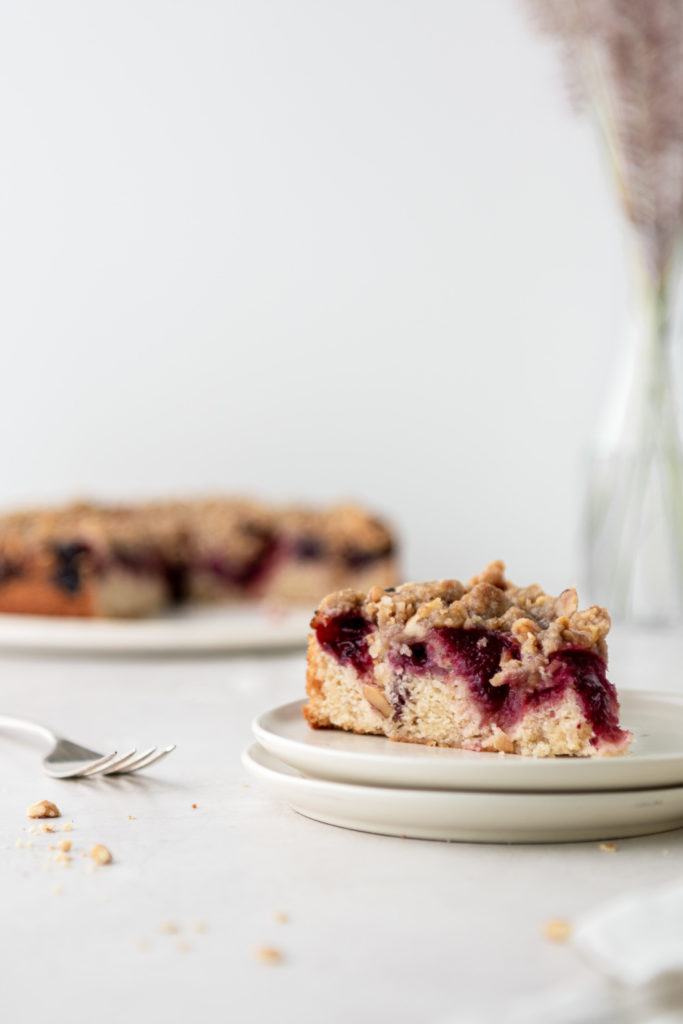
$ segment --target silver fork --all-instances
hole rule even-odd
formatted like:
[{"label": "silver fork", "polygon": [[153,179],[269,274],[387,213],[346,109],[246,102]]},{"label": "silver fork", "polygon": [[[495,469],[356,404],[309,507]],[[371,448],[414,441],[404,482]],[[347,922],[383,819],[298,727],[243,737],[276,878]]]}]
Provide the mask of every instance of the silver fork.
[{"label": "silver fork", "polygon": [[37,736],[48,741],[53,748],[43,759],[43,766],[48,776],[61,779],[136,772],[160,761],[175,749],[175,744],[161,749],[153,746],[139,754],[134,749],[120,756],[117,751],[104,755],[74,743],[57,735],[45,727],[25,719],[0,715],[0,730],[7,730]]}]

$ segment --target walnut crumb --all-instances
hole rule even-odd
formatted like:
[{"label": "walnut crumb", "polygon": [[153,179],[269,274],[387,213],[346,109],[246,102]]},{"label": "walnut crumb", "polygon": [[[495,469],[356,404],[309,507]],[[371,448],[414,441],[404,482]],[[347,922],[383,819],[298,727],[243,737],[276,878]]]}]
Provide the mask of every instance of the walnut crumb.
[{"label": "walnut crumb", "polygon": [[15,844],[17,848],[22,848],[23,844],[23,842],[20,837],[19,839],[16,840],[16,844]]},{"label": "walnut crumb", "polygon": [[617,847],[616,847],[615,843],[611,842],[604,842],[599,845],[599,849],[604,852],[616,852]]},{"label": "walnut crumb", "polygon": [[97,844],[90,850],[90,857],[95,863],[103,865],[111,863],[113,859],[112,855],[108,849],[101,844]]},{"label": "walnut crumb", "polygon": [[56,805],[50,801],[46,800],[42,800],[29,806],[27,810],[27,816],[30,818],[53,818],[61,816],[60,812]]},{"label": "walnut crumb", "polygon": [[278,950],[271,947],[258,947],[255,952],[256,959],[263,964],[280,964],[283,960],[283,954]]},{"label": "walnut crumb", "polygon": [[66,822],[63,827],[63,831],[68,832],[72,831],[73,827],[72,823]]},{"label": "walnut crumb", "polygon": [[46,824],[47,823],[42,823],[39,830],[43,833],[54,833],[55,831],[54,826]]},{"label": "walnut crumb", "polygon": [[557,943],[563,943],[567,941],[571,934],[571,926],[568,921],[561,919],[554,919],[547,922],[544,926],[544,932],[545,938],[549,941]]},{"label": "walnut crumb", "polygon": [[165,921],[160,924],[159,929],[163,934],[177,934],[180,930],[179,926],[175,922],[169,921]]},{"label": "walnut crumb", "polygon": [[195,933],[200,934],[204,934],[206,931],[206,923],[200,920],[198,920],[192,923],[192,929]]},{"label": "walnut crumb", "polygon": [[59,842],[58,846],[61,851],[66,852],[70,851],[72,846],[72,841],[68,839],[63,839]]},{"label": "walnut crumb", "polygon": [[280,911],[276,911],[273,915],[274,920],[279,923],[289,923],[289,916],[284,912]]},{"label": "walnut crumb", "polygon": [[129,814],[128,816],[127,814],[127,820],[131,821],[136,820],[134,816]]},{"label": "walnut crumb", "polygon": [[62,887],[59,885],[53,885],[51,888],[51,892],[56,895],[58,895],[62,893]]}]

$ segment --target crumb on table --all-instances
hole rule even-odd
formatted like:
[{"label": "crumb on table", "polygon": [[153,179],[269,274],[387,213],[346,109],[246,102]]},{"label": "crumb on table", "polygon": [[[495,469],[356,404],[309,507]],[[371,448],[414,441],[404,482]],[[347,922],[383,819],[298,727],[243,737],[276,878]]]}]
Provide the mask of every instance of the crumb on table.
[{"label": "crumb on table", "polygon": [[95,844],[90,851],[90,857],[95,863],[103,865],[111,863],[113,859],[112,855],[108,849],[102,844]]},{"label": "crumb on table", "polygon": [[256,959],[261,963],[266,964],[280,964],[283,960],[283,956],[281,952],[275,948],[262,946],[256,949],[255,952]]},{"label": "crumb on table", "polygon": [[561,919],[554,919],[546,922],[544,926],[544,936],[549,941],[557,943],[563,943],[567,941],[571,934],[571,925],[567,920]]},{"label": "crumb on table", "polygon": [[604,852],[616,852],[617,847],[616,847],[615,843],[611,842],[604,842],[599,845],[599,849]]},{"label": "crumb on table", "polygon": [[59,810],[54,803],[48,800],[42,800],[29,806],[27,810],[27,816],[30,818],[53,818],[62,816]]}]

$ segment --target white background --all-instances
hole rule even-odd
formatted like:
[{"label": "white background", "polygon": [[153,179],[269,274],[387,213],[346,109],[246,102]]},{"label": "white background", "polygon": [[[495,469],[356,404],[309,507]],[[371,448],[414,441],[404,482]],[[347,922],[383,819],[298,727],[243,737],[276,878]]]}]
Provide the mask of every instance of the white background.
[{"label": "white background", "polygon": [[580,501],[586,447],[597,427],[618,345],[624,286],[618,222],[591,129],[569,109],[551,46],[537,38],[515,0],[357,0],[321,3],[313,0],[4,2],[0,35],[0,284],[2,504],[80,495],[132,496],[222,489],[282,499],[360,498],[392,517],[404,534],[407,576],[469,576],[493,557],[503,557],[520,584],[537,579],[553,590],[580,579]]}]

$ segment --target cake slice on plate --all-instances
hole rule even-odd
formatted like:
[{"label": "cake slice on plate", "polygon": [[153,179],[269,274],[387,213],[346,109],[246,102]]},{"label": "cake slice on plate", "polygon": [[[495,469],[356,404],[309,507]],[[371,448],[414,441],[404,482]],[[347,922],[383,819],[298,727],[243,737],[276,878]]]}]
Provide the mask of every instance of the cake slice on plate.
[{"label": "cake slice on plate", "polygon": [[609,614],[598,606],[579,611],[576,590],[568,588],[555,599],[535,585],[519,589],[505,578],[503,562],[495,562],[465,585],[455,580],[405,584],[395,589],[342,590],[325,597],[313,619],[308,655],[306,720],[314,728],[335,727],[359,733],[383,734],[391,739],[476,750],[523,754],[538,757],[624,754],[633,737],[619,725],[617,693],[606,677]]}]

